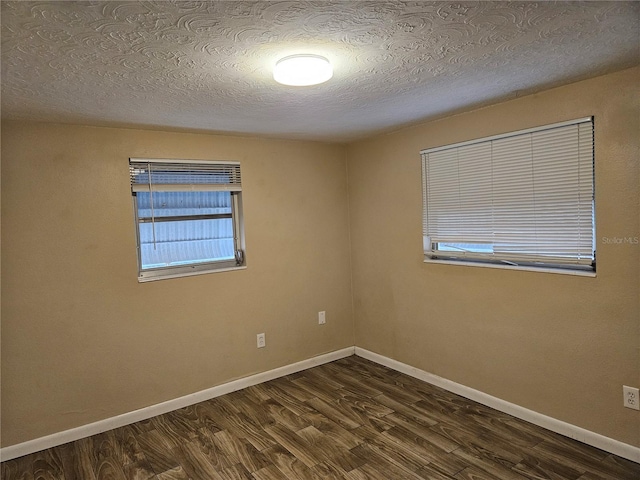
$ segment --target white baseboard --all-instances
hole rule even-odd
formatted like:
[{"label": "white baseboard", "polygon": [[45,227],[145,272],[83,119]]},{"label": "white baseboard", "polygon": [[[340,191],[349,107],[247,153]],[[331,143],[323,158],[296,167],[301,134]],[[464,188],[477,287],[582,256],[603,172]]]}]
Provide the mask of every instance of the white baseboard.
[{"label": "white baseboard", "polygon": [[350,356],[354,354],[354,347],[348,347],[343,349],[313,357],[299,362],[249,376],[191,394],[137,410],[57,433],[0,449],[0,461],[5,461],[84,438],[143,420],[220,396],[248,387]]},{"label": "white baseboard", "polygon": [[439,387],[451,392],[552,431],[635,462],[640,463],[640,448],[618,441],[602,435],[514,404],[482,392],[430,373],[359,347],[355,347],[355,354],[369,360]]}]

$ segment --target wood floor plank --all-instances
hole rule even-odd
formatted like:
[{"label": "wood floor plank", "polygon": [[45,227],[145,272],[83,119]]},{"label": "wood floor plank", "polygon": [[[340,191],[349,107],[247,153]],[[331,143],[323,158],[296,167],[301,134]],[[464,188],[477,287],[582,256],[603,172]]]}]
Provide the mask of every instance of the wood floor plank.
[{"label": "wood floor plank", "polygon": [[136,435],[144,433],[151,430],[155,429],[154,425],[151,418],[142,420],[129,425],[127,426],[132,429]]},{"label": "wood floor plank", "polygon": [[485,449],[497,455],[509,460],[511,463],[516,464],[523,460],[523,449],[509,442],[508,438],[502,437],[474,423],[465,424],[442,422],[428,428],[439,435],[468,448],[481,449]]},{"label": "wood floor plank", "polygon": [[560,474],[555,469],[551,469],[548,465],[544,465],[538,462],[530,462],[525,460],[513,467],[513,471],[531,480],[575,480],[581,476],[581,474],[573,475],[569,476]]},{"label": "wood floor plank", "polygon": [[174,448],[175,454],[179,461],[180,465],[191,479],[199,479],[224,480],[221,474],[219,474],[207,455],[203,452],[195,442],[187,442]]},{"label": "wood floor plank", "polygon": [[189,480],[188,476],[181,466],[180,466],[164,472],[157,475],[157,480]]},{"label": "wood floor plank", "polygon": [[238,464],[220,471],[221,476],[226,480],[254,480],[254,478],[248,470],[242,465]]},{"label": "wood floor plank", "polygon": [[265,392],[263,388],[261,388],[261,384],[253,385],[241,390],[242,396],[252,401],[257,404],[270,398],[270,396]]},{"label": "wood floor plank", "polygon": [[362,365],[369,369],[375,370],[381,372],[392,377],[395,376],[400,376],[404,375],[404,374],[387,366],[377,363],[371,361],[360,356],[354,355],[353,356],[345,357],[336,361],[335,363],[344,367],[351,370],[354,365]]},{"label": "wood floor plank", "polygon": [[276,379],[269,383],[276,387],[285,393],[290,397],[294,398],[298,402],[304,402],[311,399],[315,397],[315,395],[307,391],[295,384],[295,380]]},{"label": "wood floor plank", "polygon": [[480,469],[473,467],[468,467],[463,470],[457,474],[453,477],[458,480],[495,480],[495,478],[492,474]]},{"label": "wood floor plank", "polygon": [[300,416],[314,411],[304,403],[298,400],[292,395],[280,388],[275,381],[273,382],[268,382],[265,387],[271,398],[279,403],[296,415]]},{"label": "wood floor plank", "polygon": [[373,377],[384,381],[401,374],[385,366],[373,363],[363,358],[355,356],[344,358],[336,361],[335,365],[345,368],[352,372],[356,372],[360,375],[366,377]]},{"label": "wood floor plank", "polygon": [[263,429],[266,431],[266,427],[279,424],[285,426],[291,430],[295,431],[309,426],[308,421],[302,416],[297,415],[277,401],[273,399],[268,399],[270,400],[262,402],[261,406],[265,409],[271,420],[268,425],[263,425]]},{"label": "wood floor plank", "polygon": [[33,474],[34,480],[66,480],[63,469],[63,465],[58,455],[50,449],[49,449],[36,453],[33,463]]},{"label": "wood floor plank", "polygon": [[174,470],[180,466],[179,461],[175,455],[173,450],[175,442],[167,440],[164,435],[156,430],[150,430],[137,436],[138,443],[146,458],[154,472],[158,474]]},{"label": "wood floor plank", "polygon": [[346,480],[375,480],[370,476],[365,473],[365,472],[358,468],[346,473],[344,477],[345,479]]},{"label": "wood floor plank", "polygon": [[396,426],[382,433],[381,437],[393,444],[395,448],[416,459],[420,459],[422,463],[422,467],[430,464],[437,467],[447,474],[452,475],[463,469],[467,465],[454,455],[459,449],[455,450],[450,454],[436,447],[412,432],[401,427]]},{"label": "wood floor plank", "polygon": [[342,389],[337,392],[341,395],[335,402],[337,408],[347,414],[357,422],[362,425],[369,424],[368,419],[373,418],[382,418],[394,412],[394,410],[377,402],[373,399],[346,389]]},{"label": "wood floor plank", "polygon": [[325,462],[321,462],[310,469],[313,476],[314,480],[343,480],[344,478],[343,472],[338,469],[334,466]]},{"label": "wood floor plank", "polygon": [[459,448],[452,453],[463,461],[479,470],[486,472],[491,478],[501,480],[525,480],[526,477],[512,470],[511,471],[511,466],[507,466],[493,460],[480,455],[478,455],[464,448]]},{"label": "wood floor plank", "polygon": [[367,382],[367,385],[374,388],[383,394],[403,403],[410,404],[423,400],[420,396],[413,393],[410,389],[406,389],[402,384],[397,383],[394,381],[389,381],[385,382],[374,377],[370,377]]},{"label": "wood floor plank", "polygon": [[116,436],[116,430],[111,430],[91,437],[92,445],[93,460],[98,461],[104,459],[112,459],[121,464],[129,463],[131,460],[127,455],[122,445]]},{"label": "wood floor plank", "polygon": [[3,480],[33,480],[33,465],[34,455],[30,455],[10,460],[0,463],[0,469]]},{"label": "wood floor plank", "polygon": [[439,434],[420,424],[413,422],[402,415],[402,414],[395,412],[386,416],[385,419],[396,426],[402,427],[412,432],[441,449],[447,452],[450,452],[460,447],[460,443],[455,442]]},{"label": "wood floor plank", "polygon": [[250,472],[256,471],[269,465],[270,463],[256,448],[243,438],[239,438],[227,431],[222,431],[214,434],[215,442],[225,454],[227,458],[235,464],[241,464],[244,468]]},{"label": "wood floor plank", "polygon": [[333,364],[324,365],[329,372],[329,375],[332,375],[333,379],[343,385],[343,388],[347,388],[353,391],[359,392],[363,395],[370,397],[374,397],[383,393],[379,390],[373,388],[368,385],[368,381],[362,381],[356,377],[346,373],[343,368],[340,367]]},{"label": "wood floor plank", "polygon": [[[261,428],[260,424],[256,425],[252,418],[256,417],[250,417],[242,412],[236,418],[238,423],[233,426],[235,427],[228,430],[232,431],[237,436],[245,439],[260,451],[275,445],[275,441]],[[261,425],[267,425],[275,423],[275,420],[271,419],[269,422]]]},{"label": "wood floor plank", "polygon": [[257,480],[290,480],[297,477],[288,477],[279,470],[275,466],[271,465],[253,473],[253,477]]},{"label": "wood floor plank", "polygon": [[309,467],[280,445],[276,445],[262,451],[262,452],[278,469],[287,478],[294,479],[309,480],[314,479]]},{"label": "wood floor plank", "polygon": [[512,469],[524,475],[534,478],[547,478],[554,479],[556,478],[574,480],[585,474],[585,468],[577,468],[570,463],[556,457],[548,455],[534,455],[526,451],[521,454],[523,460]]},{"label": "wood floor plank", "polygon": [[124,466],[123,471],[127,480],[157,480],[157,477],[154,472],[146,461],[140,461],[138,462],[130,463]]},{"label": "wood floor plank", "polygon": [[358,470],[364,474],[366,478],[381,480],[397,479],[418,480],[425,480],[416,473],[406,468],[401,467],[397,464],[392,463],[380,456],[376,456],[359,468]]},{"label": "wood floor plank", "polygon": [[209,401],[201,410],[201,416],[211,419],[207,423],[213,423],[216,427],[207,429],[214,433],[224,430],[233,431],[235,435],[245,438],[255,447],[259,450],[272,446],[274,443],[270,437],[265,433],[261,427],[265,425],[274,424],[276,421],[268,409],[264,405],[254,403],[251,399],[247,398],[242,402],[236,401],[234,407],[226,406],[224,402],[219,402],[217,405]]},{"label": "wood floor plank", "polygon": [[187,424],[180,418],[174,415],[165,414],[153,418],[152,420],[155,426],[155,431],[162,436],[164,443],[172,448],[178,447],[186,441],[195,438],[198,425],[195,426]]},{"label": "wood floor plank", "polygon": [[301,377],[293,381],[298,387],[309,392],[312,396],[320,399],[328,403],[331,403],[341,397],[340,396],[339,391],[343,388],[341,387],[337,389],[329,388],[324,384],[320,383],[316,380],[305,377]]},{"label": "wood floor plank", "polygon": [[631,461],[609,453],[606,458],[601,463],[602,467],[607,469],[607,471],[615,472],[623,480],[636,480],[640,479],[640,464]]},{"label": "wood floor plank", "polygon": [[353,429],[363,425],[359,421],[353,418],[343,411],[339,409],[337,405],[330,404],[318,398],[315,398],[308,401],[307,404],[317,411],[344,428],[349,429]]},{"label": "wood floor plank", "polygon": [[494,412],[498,415],[510,416],[494,410],[481,404],[457,395],[434,385],[429,384],[418,379],[404,374],[399,374],[400,376],[396,378],[396,384],[401,385],[410,390],[422,399],[429,402],[434,402],[434,408],[444,412],[452,412],[462,408],[483,409]]},{"label": "wood floor plank", "polygon": [[[20,468],[18,464],[19,459],[11,459],[0,463],[0,478],[3,480],[7,480],[13,477],[17,478],[20,473]],[[26,472],[22,475],[26,477]],[[30,471],[31,475],[32,477],[32,473]]]},{"label": "wood floor plank", "polygon": [[233,403],[239,411],[231,415],[226,415],[223,421],[225,428],[235,427],[243,427],[247,422],[253,426],[257,427],[274,423],[273,418],[269,416],[267,410],[262,407],[261,402],[271,399],[269,397],[264,400],[259,400],[255,401],[249,396],[237,396],[233,399]]},{"label": "wood floor plank", "polygon": [[417,395],[421,398],[413,404],[434,414],[438,414],[438,418],[449,417],[453,414],[461,410],[466,410],[460,406],[458,402],[451,401],[450,397],[444,397],[435,395],[427,396]]},{"label": "wood floor plank", "polygon": [[146,459],[136,438],[135,431],[129,426],[125,426],[112,430],[114,441],[123,465],[127,465],[131,463],[146,462]]},{"label": "wood floor plank", "polygon": [[316,428],[330,438],[336,443],[348,449],[358,446],[362,441],[355,435],[351,432],[325,416],[319,413],[304,414],[305,420],[308,420],[311,425]]},{"label": "wood floor plank", "polygon": [[362,358],[349,357],[244,389],[127,426],[2,463],[0,480],[325,480],[403,480],[407,479],[462,480],[640,480],[640,465],[549,431]]},{"label": "wood floor plank", "polygon": [[301,437],[294,432],[280,425],[274,425],[265,428],[266,431],[281,445],[288,451],[310,468],[322,461],[313,450],[309,444]]},{"label": "wood floor plank", "polygon": [[381,461],[394,465],[400,469],[409,471],[415,473],[428,464],[428,462],[410,452],[403,451],[402,449],[397,448],[395,444],[385,437],[378,435],[370,440],[366,443],[352,449],[352,453],[363,460],[363,465],[370,464],[376,464]]},{"label": "wood floor plank", "polygon": [[90,460],[96,479],[97,480],[126,480],[124,469],[125,456],[122,448],[117,440],[113,430],[90,437],[91,451]]},{"label": "wood floor plank", "polygon": [[261,450],[276,444],[273,440],[263,429],[259,424],[258,420],[263,419],[266,424],[273,424],[276,422],[261,405],[255,405],[252,401],[249,409],[249,403],[245,403],[246,410],[239,413],[229,413],[222,419],[218,419],[217,423],[224,428],[220,427],[213,429],[206,429],[209,433],[213,434],[224,431],[231,432],[234,437],[247,441],[257,450]]},{"label": "wood floor plank", "polygon": [[321,431],[312,426],[304,428],[296,433],[307,441],[307,442],[322,459],[325,464],[329,467],[333,467],[342,474],[362,465],[362,461],[356,456],[352,454],[348,448],[334,442]]},{"label": "wood floor plank", "polygon": [[352,433],[364,441],[367,441],[371,438],[375,438],[378,434],[390,429],[396,426],[385,417],[381,418],[369,418],[367,424],[357,428],[358,429],[351,430]]},{"label": "wood floor plank", "polygon": [[193,443],[206,457],[209,463],[218,471],[228,468],[239,462],[237,459],[230,458],[221,446],[216,437],[216,435],[226,432],[225,430],[215,433],[205,428],[198,430],[198,435],[196,439],[194,439]]},{"label": "wood floor plank", "polygon": [[196,411],[201,421],[207,423],[207,428],[210,430],[214,430],[218,431],[229,427],[228,420],[234,418],[239,412],[235,407],[227,402],[221,401],[221,396],[198,404]]},{"label": "wood floor plank", "polygon": [[[510,416],[501,412],[497,412],[501,415],[501,421],[511,427],[528,433],[550,443],[562,445],[570,449],[578,448],[578,451],[588,455],[599,461],[605,460],[610,454],[600,449],[574,440],[565,436],[559,434],[539,427],[533,424],[515,417]],[[496,414],[495,418],[500,418]]]},{"label": "wood floor plank", "polygon": [[[332,374],[327,367],[330,364],[326,364],[321,366],[315,367],[304,371],[303,377],[308,379],[319,384],[324,388],[328,389],[335,390],[342,388],[345,386],[336,379]],[[342,370],[347,371],[347,368]]]},{"label": "wood floor plank", "polygon": [[97,480],[127,480],[124,471],[124,467],[117,462],[115,458],[111,457],[107,457],[102,459],[93,466]]},{"label": "wood floor plank", "polygon": [[417,473],[419,476],[427,480],[451,480],[455,478],[444,473],[437,467],[432,465],[428,465],[420,469]]},{"label": "wood floor plank", "polygon": [[92,443],[90,439],[82,439],[75,442],[71,442],[55,448],[60,456],[65,476],[65,480],[96,480],[95,474],[92,467],[90,458],[91,454],[90,450]]},{"label": "wood floor plank", "polygon": [[[468,411],[465,415],[465,420],[460,421],[465,424],[475,424],[485,429],[493,432],[499,436],[509,438],[511,443],[515,443],[525,448],[531,448],[544,440],[540,435],[530,430],[525,429],[513,424],[503,421],[499,417],[494,417],[489,414],[474,412],[469,415]],[[460,412],[454,412],[451,417],[464,415]],[[421,401],[417,406],[422,403]]]},{"label": "wood floor plank", "polygon": [[579,480],[606,480],[604,477],[597,475],[589,473],[586,473],[584,474],[577,479]]},{"label": "wood floor plank", "polygon": [[374,400],[409,419],[425,426],[430,426],[438,424],[441,421],[446,420],[449,418],[437,412],[432,412],[428,410],[418,408],[416,404],[412,405],[405,404],[385,395],[381,395],[374,397]]},{"label": "wood floor plank", "polygon": [[612,465],[606,464],[595,456],[591,450],[587,449],[582,450],[578,446],[574,447],[563,443],[553,443],[544,441],[534,447],[532,450],[546,457],[557,458],[564,464],[576,469],[599,476],[608,480],[612,479],[619,480],[637,480],[640,476],[640,466],[629,474],[625,469],[618,468]]}]

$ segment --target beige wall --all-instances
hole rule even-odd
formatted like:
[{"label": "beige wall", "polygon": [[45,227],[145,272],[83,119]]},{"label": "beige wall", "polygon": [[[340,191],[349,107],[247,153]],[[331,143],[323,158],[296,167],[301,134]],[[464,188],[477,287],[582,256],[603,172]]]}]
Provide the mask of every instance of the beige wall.
[{"label": "beige wall", "polygon": [[[622,384],[640,387],[640,280],[640,244],[607,244],[603,238],[639,237],[639,88],[640,70],[636,69],[605,76],[410,128],[351,145],[348,149],[348,164],[356,341],[357,345],[516,404],[635,446],[640,446],[640,413],[622,407]],[[420,149],[582,117],[595,115],[597,278],[474,267],[426,264],[422,262]]]},{"label": "beige wall", "polygon": [[[205,389],[236,378],[282,366],[354,344],[351,306],[346,167],[343,146],[222,136],[25,123],[3,123],[2,136],[2,446],[11,445]],[[154,157],[235,160],[241,161],[248,269],[147,283],[137,283],[136,247],[128,172],[128,157]],[[256,349],[256,333],[266,332],[267,348]],[[317,311],[326,310],[327,324],[318,327]]]}]

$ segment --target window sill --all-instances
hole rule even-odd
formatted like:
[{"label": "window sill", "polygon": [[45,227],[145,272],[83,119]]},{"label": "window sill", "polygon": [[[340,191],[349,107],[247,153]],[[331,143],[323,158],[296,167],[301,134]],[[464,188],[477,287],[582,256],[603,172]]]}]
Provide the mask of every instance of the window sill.
[{"label": "window sill", "polygon": [[584,270],[576,270],[556,268],[526,266],[504,265],[491,263],[471,262],[447,260],[434,260],[429,258],[425,258],[423,263],[436,264],[442,264],[460,266],[481,267],[488,268],[514,270],[557,274],[590,277],[596,277],[596,272]]},{"label": "window sill", "polygon": [[208,270],[204,270],[188,272],[184,272],[159,276],[151,277],[138,277],[138,283],[144,283],[175,278],[217,273],[222,272],[234,271],[239,270],[243,270],[247,269],[247,266],[234,266],[236,267],[231,267]]}]

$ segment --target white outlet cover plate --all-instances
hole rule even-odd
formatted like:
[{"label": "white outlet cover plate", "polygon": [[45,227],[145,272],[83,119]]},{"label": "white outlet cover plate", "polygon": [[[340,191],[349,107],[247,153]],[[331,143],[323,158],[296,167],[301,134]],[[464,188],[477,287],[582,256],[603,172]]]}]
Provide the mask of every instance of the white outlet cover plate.
[{"label": "white outlet cover plate", "polygon": [[318,312],[318,322],[321,326],[322,325],[326,323],[326,316],[325,311],[322,311]]},{"label": "white outlet cover plate", "polygon": [[623,394],[624,406],[631,409],[640,410],[640,392],[638,388],[631,387],[627,386],[623,386]]}]

